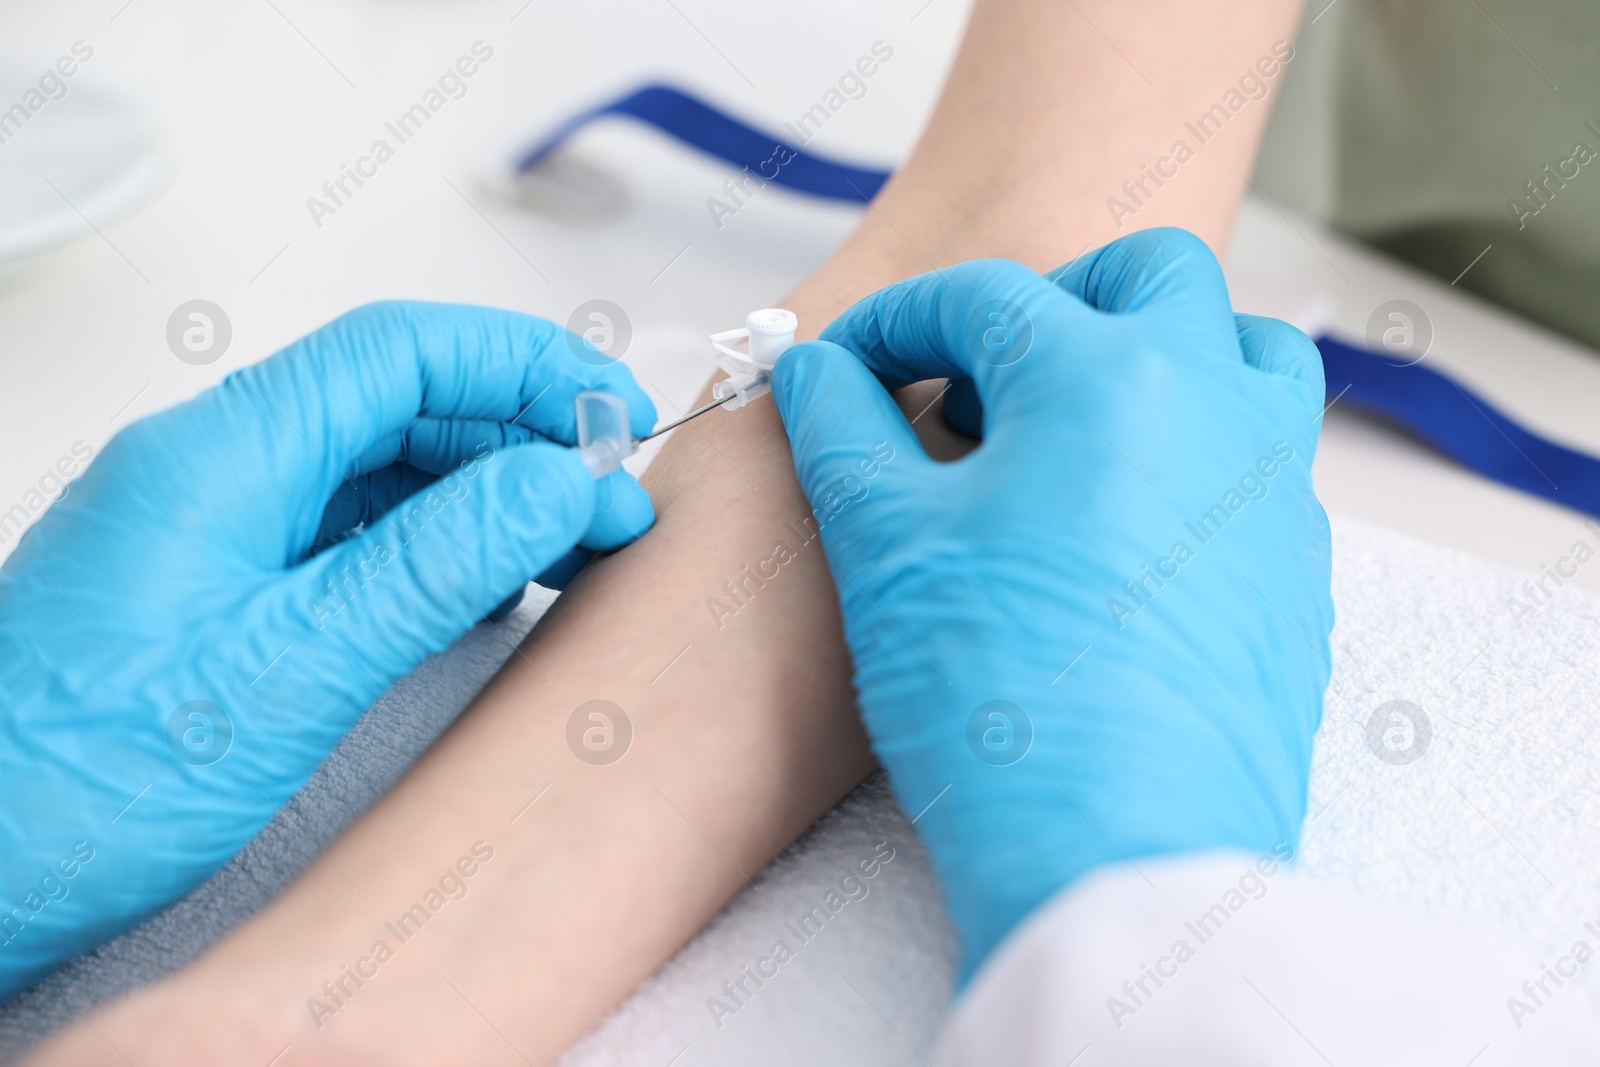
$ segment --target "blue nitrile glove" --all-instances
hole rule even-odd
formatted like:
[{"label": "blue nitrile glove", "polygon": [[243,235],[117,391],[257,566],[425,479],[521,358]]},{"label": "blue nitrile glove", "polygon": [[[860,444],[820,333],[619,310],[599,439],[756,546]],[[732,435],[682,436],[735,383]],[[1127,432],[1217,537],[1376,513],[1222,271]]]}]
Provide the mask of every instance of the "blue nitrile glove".
[{"label": "blue nitrile glove", "polygon": [[622,365],[599,367],[577,357],[566,330],[523,314],[476,308],[390,302],[359,309],[189,402],[126,427],[26,536],[0,571],[0,1000],[33,982],[58,962],[121,931],[192,889],[238,851],[302,785],[361,713],[399,676],[452,641],[584,539],[596,547],[615,547],[641,534],[653,519],[647,495],[619,471],[598,489],[575,452],[540,439],[575,442],[573,398],[582,389],[603,387],[627,399],[635,435],[653,426],[653,405]]},{"label": "blue nitrile glove", "polygon": [[[1311,747],[1330,670],[1330,546],[1327,520],[1312,491],[1311,466],[1323,401],[1319,354],[1303,334],[1276,320],[1232,315],[1219,265],[1203,243],[1183,231],[1158,230],[1126,237],[1044,278],[1012,262],[975,261],[889,287],[849,309],[814,342],[791,349],[776,366],[773,388],[838,589],[862,713],[878,756],[925,837],[964,946],[963,977],[1036,905],[1092,869],[1143,857],[1227,846],[1264,850],[1297,842],[1305,807]],[[970,377],[980,398],[983,441],[971,455],[947,465],[930,461],[874,371],[893,383],[947,375]]]}]

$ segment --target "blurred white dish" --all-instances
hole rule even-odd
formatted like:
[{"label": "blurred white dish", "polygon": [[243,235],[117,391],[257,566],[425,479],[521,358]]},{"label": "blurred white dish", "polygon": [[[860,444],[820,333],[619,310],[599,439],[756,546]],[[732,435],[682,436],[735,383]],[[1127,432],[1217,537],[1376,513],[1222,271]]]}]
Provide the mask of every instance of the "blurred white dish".
[{"label": "blurred white dish", "polygon": [[[7,119],[0,149],[0,263],[10,262],[92,235],[93,229],[124,219],[156,197],[169,177],[155,135],[130,101],[79,76],[68,81],[66,94],[29,113],[22,102],[30,89],[37,89],[41,68],[0,59],[0,120]],[[24,121],[14,114],[19,106],[28,115]]]}]

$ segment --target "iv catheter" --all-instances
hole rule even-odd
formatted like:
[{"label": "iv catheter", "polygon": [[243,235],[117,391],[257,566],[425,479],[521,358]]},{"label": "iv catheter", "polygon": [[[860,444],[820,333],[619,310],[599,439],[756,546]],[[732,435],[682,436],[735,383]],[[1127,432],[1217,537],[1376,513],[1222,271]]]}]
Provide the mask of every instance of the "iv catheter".
[{"label": "iv catheter", "polygon": [[709,403],[688,413],[677,419],[653,430],[645,436],[638,439],[641,444],[667,432],[717,408],[724,406],[729,401],[721,399],[715,399]]},{"label": "iv catheter", "polygon": [[[794,312],[779,308],[766,308],[749,313],[744,327],[710,335],[708,339],[717,355],[717,362],[731,376],[712,385],[713,401],[636,440],[630,435],[627,405],[619,396],[595,389],[579,393],[575,400],[578,453],[596,480],[614,471],[646,441],[721,407],[732,411],[770,393],[771,371],[779,357],[794,344],[798,321]],[[747,341],[744,352],[733,346],[740,341]]]}]

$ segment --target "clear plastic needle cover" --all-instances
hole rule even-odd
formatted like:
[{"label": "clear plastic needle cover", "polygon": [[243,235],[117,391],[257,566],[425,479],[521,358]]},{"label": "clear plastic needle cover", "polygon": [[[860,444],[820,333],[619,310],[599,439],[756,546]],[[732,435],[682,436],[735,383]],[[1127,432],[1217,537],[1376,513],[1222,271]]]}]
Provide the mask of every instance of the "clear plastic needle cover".
[{"label": "clear plastic needle cover", "polygon": [[619,468],[624,460],[638,450],[638,442],[631,437],[627,404],[622,398],[604,391],[588,390],[577,395],[575,405],[579,454],[593,477],[599,479]]}]

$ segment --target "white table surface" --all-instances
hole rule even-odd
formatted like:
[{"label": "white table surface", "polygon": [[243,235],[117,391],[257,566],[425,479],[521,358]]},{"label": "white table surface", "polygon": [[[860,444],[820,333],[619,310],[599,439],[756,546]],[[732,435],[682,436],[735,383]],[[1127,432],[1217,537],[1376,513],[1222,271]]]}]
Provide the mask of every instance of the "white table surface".
[{"label": "white table surface", "polygon": [[[964,0],[797,0],[785,5],[747,5],[725,0],[249,0],[227,5],[188,0],[67,0],[49,5],[0,2],[0,52],[42,69],[79,38],[96,48],[80,77],[123,89],[140,101],[163,138],[174,176],[171,186],[142,213],[0,275],[0,511],[10,506],[78,439],[97,447],[127,421],[185,398],[357,304],[393,296],[514,306],[564,322],[578,303],[604,297],[626,308],[637,335],[628,360],[667,412],[691,399],[709,369],[698,337],[741,322],[744,310],[772,302],[815,267],[850,230],[856,211],[765,189],[718,230],[705,206],[728,172],[622,120],[582,133],[576,151],[628,182],[633,202],[613,220],[576,226],[509,207],[485,185],[529,138],[577,107],[648,78],[669,77],[772,127],[807,110],[875,40],[888,41],[895,56],[825,128],[813,146],[860,162],[892,164],[907,152],[935,96],[966,16]],[[1327,323],[1358,340],[1375,306],[1398,296],[1423,306],[1436,329],[1430,362],[1476,386],[1521,420],[1573,445],[1600,452],[1600,360],[1592,353],[1256,201],[1243,210],[1227,266],[1239,309]],[[1600,545],[1578,515],[1468,474],[1391,429],[1337,403],[1330,412],[1314,472],[1327,509],[1366,517],[1432,541],[1535,570],[1583,538]],[[450,103],[319,230],[304,203],[480,39],[495,53]],[[233,344],[219,363],[197,367],[178,361],[165,345],[166,319],[179,304],[198,297],[217,302],[232,320]],[[1600,590],[1599,564],[1580,570],[1576,583]]]}]

